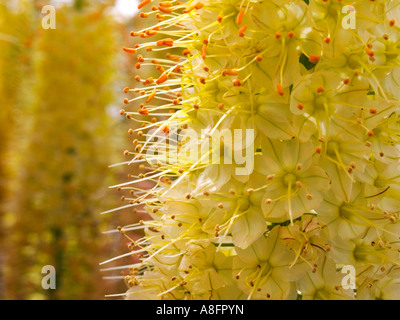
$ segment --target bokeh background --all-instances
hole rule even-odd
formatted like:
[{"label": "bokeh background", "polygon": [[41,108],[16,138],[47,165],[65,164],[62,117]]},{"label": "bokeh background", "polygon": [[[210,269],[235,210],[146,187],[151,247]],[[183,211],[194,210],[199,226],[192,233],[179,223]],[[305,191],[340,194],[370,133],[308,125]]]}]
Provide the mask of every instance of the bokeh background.
[{"label": "bokeh background", "polygon": [[[23,0],[0,0],[0,299],[58,299],[69,300],[104,299],[106,295],[126,291],[122,273],[109,277],[101,269],[100,263],[126,251],[126,243],[118,233],[104,233],[119,226],[139,221],[142,217],[129,210],[102,215],[100,213],[121,205],[120,195],[109,186],[126,180],[132,168],[109,166],[126,160],[122,153],[131,142],[127,131],[132,124],[118,114],[123,104],[123,88],[133,83],[135,58],[123,52],[122,48],[131,45],[130,31],[140,29],[143,21],[136,16],[138,0],[65,0],[61,1]],[[56,290],[43,290],[41,283],[43,276],[41,270],[47,264],[56,268]],[[50,4],[56,7],[56,30],[42,28],[42,7]],[[135,257],[131,257],[124,263],[135,263]]]}]

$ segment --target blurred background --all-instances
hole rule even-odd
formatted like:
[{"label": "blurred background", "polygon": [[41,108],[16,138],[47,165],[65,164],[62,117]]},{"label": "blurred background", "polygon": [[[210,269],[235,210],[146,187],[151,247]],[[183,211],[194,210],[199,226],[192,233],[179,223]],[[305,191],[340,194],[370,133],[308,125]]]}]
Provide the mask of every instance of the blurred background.
[{"label": "blurred background", "polygon": [[[107,187],[127,180],[129,173],[125,166],[109,168],[112,164],[127,161],[122,152],[132,143],[127,132],[131,124],[119,114],[124,96],[122,88],[133,85],[135,58],[123,52],[122,47],[132,46],[130,31],[140,29],[143,21],[136,16],[139,1],[133,0],[47,0],[0,0],[0,299],[104,299],[106,294],[124,292],[127,288],[122,280],[124,273],[106,280],[99,263],[126,251],[126,243],[119,234],[104,234],[108,230],[115,230],[118,226],[139,221],[142,217],[129,210],[102,215],[101,212],[121,206],[121,195]],[[43,290],[41,269],[47,265],[55,266],[56,273],[56,290]],[[41,22],[45,16],[42,9],[47,4],[56,8],[56,29],[44,29]],[[135,263],[134,256],[125,263]]]}]

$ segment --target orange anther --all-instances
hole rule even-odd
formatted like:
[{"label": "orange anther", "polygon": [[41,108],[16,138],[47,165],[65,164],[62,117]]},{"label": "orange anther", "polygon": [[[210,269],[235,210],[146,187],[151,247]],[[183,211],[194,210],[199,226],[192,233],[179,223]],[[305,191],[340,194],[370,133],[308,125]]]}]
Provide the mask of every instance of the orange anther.
[{"label": "orange anther", "polygon": [[242,26],[239,30],[238,34],[240,37],[244,37],[244,33],[247,29],[247,27],[249,26],[246,25]]},{"label": "orange anther", "polygon": [[168,80],[168,78],[167,74],[163,73],[165,74],[162,74],[158,80],[156,82],[157,84],[161,84]]},{"label": "orange anther", "polygon": [[202,48],[202,55],[201,53],[203,60],[207,58],[206,57],[207,45],[204,44]]},{"label": "orange anther", "polygon": [[150,103],[156,95],[156,93],[157,93],[155,89],[154,89],[152,93],[151,93],[146,101],[146,103]]},{"label": "orange anther", "polygon": [[237,17],[237,21],[236,22],[238,26],[240,26],[242,22],[244,14],[245,14],[245,10],[243,8],[239,13]]},{"label": "orange anther", "polygon": [[146,80],[148,84],[154,83],[154,79],[151,77]]},{"label": "orange anther", "polygon": [[188,13],[195,9],[194,6],[191,6],[186,9],[184,11],[183,9],[183,13]]},{"label": "orange anther", "polygon": [[164,73],[165,72],[165,68],[160,65],[157,65],[156,69],[161,73]]},{"label": "orange anther", "polygon": [[172,61],[176,62],[179,62],[180,58],[179,56],[172,55],[169,57]]},{"label": "orange anther", "polygon": [[162,128],[162,130],[164,133],[168,133],[170,131],[168,125],[164,125]]},{"label": "orange anther", "polygon": [[151,2],[151,0],[143,0],[138,6],[138,8],[139,10],[143,8],[143,7]]},{"label": "orange anther", "polygon": [[145,83],[146,85],[154,83],[154,79],[151,77],[147,79],[146,78]]},{"label": "orange anther", "polygon": [[138,114],[144,115],[148,115],[149,113],[148,109],[144,108],[140,109],[138,112],[140,113]]},{"label": "orange anther", "polygon": [[230,75],[235,75],[235,76],[239,74],[239,70],[237,69],[227,69],[223,70],[222,74],[223,76]]},{"label": "orange anther", "polygon": [[159,6],[158,9],[159,10],[163,12],[164,13],[171,13],[174,11],[170,8]]},{"label": "orange anther", "polygon": [[195,5],[191,6],[184,10],[183,9],[183,13],[188,13],[195,9],[199,10],[200,9],[204,7],[204,4],[201,2],[196,3]]},{"label": "orange anther", "polygon": [[204,4],[201,2],[197,2],[199,3],[196,3],[194,7],[196,7],[194,8],[198,10],[204,7]]},{"label": "orange anther", "polygon": [[309,57],[309,61],[312,62],[318,62],[320,61],[320,57],[316,55],[310,54]]},{"label": "orange anther", "polygon": [[367,48],[366,49],[365,51],[367,54],[368,55],[371,57],[375,56],[374,55],[374,53],[371,49]]},{"label": "orange anther", "polygon": [[172,7],[173,5],[171,2],[167,1],[163,2],[160,2],[159,5],[163,7]]},{"label": "orange anther", "polygon": [[138,51],[136,49],[130,48],[125,48],[124,46],[123,50],[128,53],[135,53]]},{"label": "orange anther", "polygon": [[155,30],[147,30],[146,33],[146,35],[150,37],[156,35],[157,33],[157,31]]},{"label": "orange anther", "polygon": [[174,40],[169,38],[168,39],[164,39],[164,40],[157,41],[157,46],[167,46],[172,47],[174,43]]},{"label": "orange anther", "polygon": [[279,82],[277,85],[277,91],[279,95],[283,96],[284,94],[284,90],[283,92],[282,86]]}]

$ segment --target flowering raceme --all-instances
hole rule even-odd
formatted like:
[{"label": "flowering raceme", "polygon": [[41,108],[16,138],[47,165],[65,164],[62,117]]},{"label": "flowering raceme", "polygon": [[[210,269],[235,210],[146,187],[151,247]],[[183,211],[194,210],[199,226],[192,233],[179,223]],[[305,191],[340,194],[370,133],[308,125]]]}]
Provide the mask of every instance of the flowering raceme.
[{"label": "flowering raceme", "polygon": [[[139,163],[142,171],[132,180],[115,187],[130,194],[122,199],[135,211],[142,207],[149,215],[149,220],[119,229],[129,240],[129,252],[123,256],[140,254],[141,263],[127,266],[131,272],[125,279],[129,289],[124,297],[132,299],[400,299],[400,224],[399,220],[400,202],[399,94],[400,74],[400,0],[378,1],[361,0],[357,1],[321,0],[299,1],[212,0],[180,2],[143,0],[140,4],[141,18],[157,20],[153,26],[130,34],[147,40],[124,50],[138,57],[137,69],[143,67],[154,74],[146,80],[137,75],[138,88],[126,88],[125,109],[120,112],[142,127],[128,131],[134,136],[134,150],[125,151],[129,163]],[[355,16],[358,28],[349,28],[341,21],[347,17],[343,11]],[[144,237],[134,242],[128,232],[144,229]],[[354,283],[348,282],[345,272],[350,266],[355,272]],[[250,149],[245,162],[226,155],[241,155]],[[198,158],[185,156],[194,147]],[[172,149],[178,156],[175,162],[168,155]],[[148,183],[146,189],[138,187],[144,182]],[[156,52],[162,54],[161,58],[153,58]],[[246,129],[253,133],[249,140]]]}]

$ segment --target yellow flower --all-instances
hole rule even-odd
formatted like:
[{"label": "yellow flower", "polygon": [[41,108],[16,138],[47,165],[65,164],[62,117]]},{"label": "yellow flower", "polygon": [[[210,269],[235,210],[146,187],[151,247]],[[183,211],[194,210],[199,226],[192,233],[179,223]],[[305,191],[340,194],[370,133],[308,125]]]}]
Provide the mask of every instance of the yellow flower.
[{"label": "yellow flower", "polygon": [[[152,8],[147,0],[141,3],[147,14],[157,18],[159,23],[132,35],[148,38],[148,42],[134,47],[149,67],[154,67],[153,82],[143,81],[144,86],[127,90],[133,97],[124,102],[140,105],[138,115],[134,120],[142,124],[141,137],[153,137],[173,131],[173,123],[178,122],[177,138],[149,139],[133,152],[132,162],[145,161],[151,166],[140,178],[122,186],[148,181],[151,185],[150,190],[140,190],[139,203],[145,204],[154,219],[144,222],[147,234],[141,241],[147,253],[142,259],[143,264],[179,281],[185,290],[179,288],[179,284],[166,281],[162,286],[157,282],[161,296],[179,292],[174,298],[297,299],[353,299],[359,297],[336,288],[340,276],[335,273],[336,265],[353,264],[360,272],[383,264],[393,267],[398,266],[399,203],[398,199],[399,155],[399,95],[398,22],[399,1],[354,1],[353,5],[359,28],[344,30],[341,21],[344,3],[338,0],[282,1],[259,1],[213,0],[163,3]],[[146,150],[153,149],[162,155],[169,148],[168,139],[179,155],[175,163],[155,161],[155,156],[146,156]],[[385,297],[394,296],[398,275],[394,273]],[[166,57],[155,61],[149,52],[167,52]],[[148,282],[144,273],[138,273],[138,285]],[[357,285],[361,288],[366,276],[361,275]],[[236,131],[238,140],[230,139]]]}]

